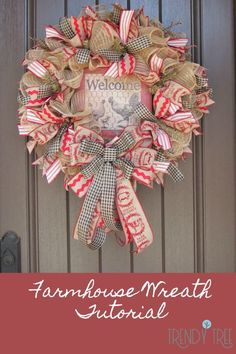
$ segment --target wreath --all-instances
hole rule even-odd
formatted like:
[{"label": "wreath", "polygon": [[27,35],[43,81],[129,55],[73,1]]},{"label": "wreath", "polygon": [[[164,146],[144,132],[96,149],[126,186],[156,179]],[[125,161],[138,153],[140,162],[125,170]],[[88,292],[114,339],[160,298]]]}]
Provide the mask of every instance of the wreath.
[{"label": "wreath", "polygon": [[[19,134],[27,137],[27,147],[30,153],[35,149],[37,158],[33,164],[39,166],[50,184],[61,172],[65,174],[64,185],[66,190],[71,189],[80,197],[85,197],[75,229],[73,238],[79,239],[91,249],[97,249],[102,246],[109,232],[123,230],[123,236],[116,236],[119,243],[123,246],[133,241],[135,253],[138,253],[151,244],[154,236],[135,191],[138,183],[152,188],[154,182],[163,184],[164,176],[168,175],[175,181],[180,181],[184,178],[178,167],[177,162],[191,152],[189,145],[193,134],[197,135],[201,134],[199,121],[212,103],[212,91],[209,87],[205,68],[190,61],[188,39],[181,33],[173,33],[173,26],[166,28],[159,22],[151,21],[144,13],[143,8],[136,10],[127,10],[116,3],[110,13],[102,6],[93,8],[89,6],[83,9],[78,17],[61,17],[58,26],[46,26],[46,39],[36,41],[34,47],[27,52],[23,64],[28,67],[21,80],[18,97],[19,107]],[[109,97],[109,105],[123,117],[118,130],[110,131],[104,129],[105,120],[95,112],[95,107],[86,100],[83,84],[85,73],[97,73],[109,83],[107,92],[111,92],[112,87],[126,88],[137,82],[150,94],[152,105],[148,107],[145,100],[136,95],[131,100],[130,105],[120,102],[114,102],[114,96]],[[105,104],[103,99],[98,104]],[[104,81],[99,87],[104,87]]]}]

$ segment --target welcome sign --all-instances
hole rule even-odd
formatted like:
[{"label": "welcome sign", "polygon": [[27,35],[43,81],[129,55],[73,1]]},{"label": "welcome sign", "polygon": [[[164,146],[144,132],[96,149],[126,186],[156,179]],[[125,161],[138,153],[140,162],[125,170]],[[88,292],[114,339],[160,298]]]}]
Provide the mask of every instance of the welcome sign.
[{"label": "welcome sign", "polygon": [[138,124],[136,115],[133,113],[138,103],[143,102],[151,111],[152,107],[152,97],[147,86],[143,85],[140,81],[133,76],[130,78],[116,78],[104,77],[104,71],[100,70],[97,70],[93,73],[89,72],[85,72],[83,85],[85,94],[85,106],[91,109],[94,119],[100,127],[103,132],[103,137],[112,137],[115,135],[119,135],[123,129],[129,126],[135,126]]}]

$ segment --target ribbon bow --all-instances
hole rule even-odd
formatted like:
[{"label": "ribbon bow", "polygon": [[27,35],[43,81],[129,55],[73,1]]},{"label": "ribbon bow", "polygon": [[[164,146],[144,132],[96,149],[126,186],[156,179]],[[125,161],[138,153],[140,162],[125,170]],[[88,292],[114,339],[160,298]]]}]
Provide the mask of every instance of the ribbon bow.
[{"label": "ribbon bow", "polygon": [[[114,217],[115,194],[116,190],[116,172],[115,168],[118,167],[122,170],[126,178],[130,179],[133,169],[132,164],[120,156],[134,144],[134,140],[130,134],[126,132],[116,143],[108,147],[104,147],[100,144],[87,139],[83,140],[79,148],[80,152],[95,156],[91,162],[81,169],[81,172],[85,179],[93,178],[93,179],[85,199],[79,219],[77,229],[77,237],[87,244],[91,243],[90,227],[97,204],[101,199],[101,215],[106,227],[113,230],[121,230],[122,228],[119,222]],[[92,247],[94,247],[94,243],[98,246],[98,235],[94,236]],[[99,238],[101,238],[102,230],[99,230]],[[103,239],[105,242],[105,237]]]},{"label": "ribbon bow", "polygon": [[74,238],[79,239],[92,249],[96,249],[102,246],[106,238],[106,231],[111,230],[124,230],[125,236],[124,245],[133,240],[136,246],[136,252],[140,252],[145,247],[151,243],[153,238],[152,232],[132,186],[129,180],[135,170],[134,163],[127,159],[125,156],[136,143],[135,138],[127,131],[122,134],[120,138],[111,145],[105,147],[101,144],[85,138],[79,146],[79,153],[95,156],[86,166],[81,168],[81,170],[68,184],[79,196],[86,195],[75,229]]}]

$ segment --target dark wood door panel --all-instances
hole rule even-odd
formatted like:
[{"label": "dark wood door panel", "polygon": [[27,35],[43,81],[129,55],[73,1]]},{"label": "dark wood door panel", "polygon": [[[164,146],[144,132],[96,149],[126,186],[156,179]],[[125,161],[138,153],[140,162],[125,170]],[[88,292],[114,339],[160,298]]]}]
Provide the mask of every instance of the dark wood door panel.
[{"label": "dark wood door panel", "polygon": [[235,223],[236,217],[236,194],[235,187],[236,183],[235,168],[236,154],[235,135],[236,131],[235,120],[235,46],[234,19],[234,12],[233,1],[227,0],[204,0],[202,3],[202,31],[203,63],[209,68],[209,76],[213,87],[216,104],[212,109],[210,117],[205,122],[204,149],[204,165],[205,171],[204,175],[205,193],[205,252],[206,272],[233,271],[235,266],[235,255],[236,249],[235,245],[236,227]]},{"label": "dark wood door panel", "polygon": [[22,271],[28,271],[29,267],[29,258],[28,209],[28,194],[27,183],[28,159],[26,150],[24,146],[24,140],[18,136],[17,127],[17,103],[16,101],[18,85],[23,70],[20,64],[24,56],[25,46],[25,7],[24,0],[15,1],[13,0],[0,0],[0,48],[1,52],[0,59],[1,76],[0,103],[0,164],[1,168],[0,177],[0,232],[2,237],[8,229],[14,231],[22,238],[21,246],[22,252]]},{"label": "dark wood door panel", "polygon": [[[45,272],[49,271],[56,272],[66,272],[68,269],[67,244],[67,219],[66,196],[63,186],[63,177],[61,176],[54,181],[49,186],[46,181],[46,180],[42,178],[40,169],[38,172],[38,228],[39,250],[39,272]],[[58,23],[58,18],[64,15],[64,0],[53,0],[51,1],[41,0],[36,2],[35,12],[36,38],[44,37],[45,33],[45,26],[49,24],[54,24]]]}]

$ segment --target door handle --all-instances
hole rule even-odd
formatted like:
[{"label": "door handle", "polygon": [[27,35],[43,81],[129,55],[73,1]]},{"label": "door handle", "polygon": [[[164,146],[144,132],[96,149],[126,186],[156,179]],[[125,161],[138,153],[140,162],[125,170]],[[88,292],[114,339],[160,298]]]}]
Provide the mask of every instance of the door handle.
[{"label": "door handle", "polygon": [[20,238],[16,233],[12,231],[7,231],[1,239],[0,242],[0,252],[1,268],[0,268],[2,273],[17,273],[21,272],[21,245]]}]

